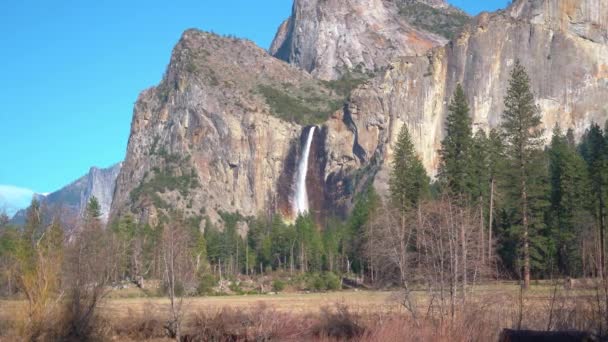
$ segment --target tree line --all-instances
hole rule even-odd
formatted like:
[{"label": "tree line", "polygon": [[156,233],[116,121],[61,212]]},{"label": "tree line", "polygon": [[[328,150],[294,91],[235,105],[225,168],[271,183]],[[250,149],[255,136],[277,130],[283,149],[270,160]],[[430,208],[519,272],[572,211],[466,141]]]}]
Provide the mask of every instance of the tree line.
[{"label": "tree line", "polygon": [[[490,276],[521,279],[528,287],[532,278],[604,276],[605,270],[605,231],[608,172],[608,131],[593,123],[577,143],[572,129],[563,130],[556,124],[548,146],[543,139],[541,116],[530,87],[530,79],[518,61],[512,71],[500,124],[496,129],[474,130],[465,89],[458,84],[449,105],[445,125],[445,135],[439,151],[440,167],[434,180],[428,176],[413,146],[407,127],[403,126],[393,149],[390,179],[390,197],[382,198],[370,187],[357,196],[351,215],[345,220],[328,218],[321,226],[306,214],[289,223],[278,215],[243,216],[237,213],[221,213],[221,223],[214,223],[207,217],[186,218],[182,213],[171,211],[163,215],[157,225],[145,224],[128,215],[113,221],[92,240],[103,241],[106,282],[116,284],[126,280],[144,288],[146,279],[161,279],[166,289],[171,283],[167,274],[167,235],[179,241],[179,266],[176,270],[184,279],[174,283],[178,292],[189,283],[191,287],[240,275],[259,275],[279,271],[295,274],[331,272],[340,275],[348,274],[372,285],[421,283],[441,277],[441,284],[462,285]],[[17,261],[23,236],[33,230],[42,236],[53,227],[61,226],[57,220],[48,228],[35,218],[39,205],[34,201],[28,212],[27,222],[23,230],[8,228],[8,219],[0,219],[3,228],[0,237],[1,285],[7,295],[19,289]],[[94,198],[89,206],[98,207]]]},{"label": "tree line", "polygon": [[[405,235],[407,225],[414,225],[410,236],[406,234],[403,257],[421,253],[422,236],[428,233],[425,221],[437,222],[443,220],[443,224],[430,224],[437,229],[450,229],[457,221],[460,231],[454,231],[453,251],[449,261],[463,272],[457,278],[466,284],[467,278],[492,271],[493,276],[521,279],[525,288],[529,286],[532,278],[571,277],[603,277],[605,270],[605,244],[606,182],[608,178],[608,133],[595,123],[588,127],[577,144],[572,127],[564,131],[557,123],[547,145],[543,138],[542,117],[530,87],[530,80],[523,66],[517,61],[512,71],[499,127],[486,131],[480,128],[474,132],[465,90],[458,84],[449,105],[445,135],[439,151],[440,165],[436,179],[431,183],[415,151],[406,126],[402,128],[395,147],[390,184],[391,199],[387,206],[399,213],[397,222],[386,222],[388,215],[383,215],[382,227],[401,225],[401,235]],[[467,263],[475,264],[475,270],[466,271]]]}]

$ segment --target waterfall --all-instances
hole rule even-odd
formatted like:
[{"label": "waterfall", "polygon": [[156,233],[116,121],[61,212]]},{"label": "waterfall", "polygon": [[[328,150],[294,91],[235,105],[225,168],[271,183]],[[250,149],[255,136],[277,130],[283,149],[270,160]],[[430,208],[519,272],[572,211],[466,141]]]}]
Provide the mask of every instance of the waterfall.
[{"label": "waterfall", "polygon": [[296,181],[295,194],[293,204],[293,211],[296,216],[298,215],[307,213],[309,209],[308,197],[306,184],[306,180],[308,168],[308,164],[309,154],[316,126],[312,126],[309,131],[304,148],[300,156],[296,177]]}]

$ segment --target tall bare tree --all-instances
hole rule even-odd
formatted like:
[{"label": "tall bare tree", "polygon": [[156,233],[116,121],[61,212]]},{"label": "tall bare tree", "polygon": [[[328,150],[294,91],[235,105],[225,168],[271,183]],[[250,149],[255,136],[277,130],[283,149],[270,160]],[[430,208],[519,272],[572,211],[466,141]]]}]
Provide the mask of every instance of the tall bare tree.
[{"label": "tall bare tree", "polygon": [[170,316],[165,327],[170,337],[180,341],[181,335],[182,322],[184,314],[184,296],[187,289],[193,283],[196,272],[196,257],[193,251],[193,243],[182,216],[178,213],[174,213],[170,222],[164,225],[161,242],[162,254],[162,258],[164,269],[164,282],[166,290],[166,294],[170,302]]}]

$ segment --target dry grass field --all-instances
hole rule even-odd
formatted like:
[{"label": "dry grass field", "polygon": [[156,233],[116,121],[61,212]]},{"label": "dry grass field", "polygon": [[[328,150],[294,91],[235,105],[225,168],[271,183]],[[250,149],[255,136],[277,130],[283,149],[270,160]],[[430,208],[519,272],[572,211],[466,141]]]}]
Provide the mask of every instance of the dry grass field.
[{"label": "dry grass field", "polygon": [[[593,292],[588,289],[565,290],[561,285],[555,286],[548,283],[534,285],[520,297],[520,287],[514,282],[497,282],[472,288],[465,311],[459,312],[454,323],[442,324],[435,318],[427,318],[430,310],[437,310],[428,293],[421,290],[413,292],[412,298],[418,317],[414,322],[412,313],[401,304],[402,297],[398,291],[344,291],[320,293],[286,293],[259,295],[196,297],[184,299],[184,326],[198,334],[200,341],[212,340],[224,341],[236,336],[238,341],[260,340],[336,340],[319,337],[337,327],[341,330],[337,336],[350,336],[353,328],[360,341],[380,341],[411,336],[412,340],[434,340],[455,341],[496,339],[501,330],[518,326],[521,312],[522,328],[542,330],[557,330],[570,328],[593,329]],[[168,314],[169,300],[162,297],[137,297],[142,294],[134,289],[112,291],[101,306],[99,311],[109,336],[115,341],[162,341],[164,332],[163,325]],[[25,302],[17,300],[0,301],[0,320],[4,327],[11,327]],[[199,337],[216,334],[215,340]],[[10,337],[0,337],[0,341],[9,341]]]}]

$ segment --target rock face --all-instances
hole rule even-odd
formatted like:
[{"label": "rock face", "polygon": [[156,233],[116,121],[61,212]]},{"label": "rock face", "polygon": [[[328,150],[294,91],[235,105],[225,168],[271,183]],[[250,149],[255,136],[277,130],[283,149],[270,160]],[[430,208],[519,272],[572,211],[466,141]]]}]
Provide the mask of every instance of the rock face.
[{"label": "rock face", "polygon": [[539,24],[555,30],[567,31],[582,38],[595,42],[605,44],[608,42],[608,6],[604,1],[598,0],[530,0],[522,1],[518,1],[510,8],[509,13],[512,17],[529,21],[534,24]]},{"label": "rock face", "polygon": [[332,90],[306,73],[275,58],[249,41],[223,37],[195,30],[187,30],[173,51],[168,69],[160,85],[145,91],[141,94],[135,106],[126,159],[118,179],[111,215],[116,216],[131,212],[139,219],[155,224],[161,221],[171,207],[179,209],[187,216],[200,218],[206,216],[215,221],[219,220],[222,212],[237,212],[246,216],[273,211],[290,216],[295,161],[300,148],[298,143],[304,124],[322,122],[328,114],[341,107],[343,102]]},{"label": "rock face", "polygon": [[[92,167],[86,175],[73,182],[59,190],[47,195],[37,195],[37,200],[40,202],[45,222],[50,222],[57,214],[67,228],[73,228],[83,216],[87,205],[91,197],[95,196],[98,200],[101,208],[102,220],[107,222],[111,206],[117,177],[120,171],[122,163],[120,163],[104,169],[96,167]],[[24,224],[27,210],[23,209],[16,213],[11,221],[16,224]]]},{"label": "rock face", "polygon": [[408,0],[411,1],[417,1],[424,4],[428,5],[435,8],[447,8],[451,6],[444,0]]},{"label": "rock face", "polygon": [[[529,72],[547,136],[555,124],[574,129],[579,137],[591,122],[604,122],[608,117],[608,47],[606,43],[608,7],[597,0],[518,0],[505,11],[477,16],[453,41],[441,46],[446,39],[413,27],[398,14],[403,1],[359,0],[296,0],[291,17],[281,25],[270,52],[293,65],[282,62],[249,42],[191,30],[185,32],[173,52],[170,64],[161,84],[142,93],[135,106],[127,156],[118,179],[112,209],[112,217],[131,212],[141,219],[153,223],[162,221],[171,208],[181,209],[190,217],[208,216],[219,221],[222,212],[238,212],[245,216],[276,211],[290,218],[296,166],[301,155],[305,127],[317,124],[311,145],[307,183],[311,211],[318,217],[346,214],[352,206],[354,196],[372,182],[380,193],[388,192],[388,169],[392,156],[391,148],[402,126],[406,125],[429,173],[434,174],[438,164],[437,151],[443,138],[447,105],[457,84],[461,83],[466,90],[475,127],[485,129],[498,126],[512,66],[518,58]],[[376,74],[351,93],[345,106],[342,80],[346,69]],[[425,1],[425,7],[445,9],[443,1]]]},{"label": "rock face", "polygon": [[527,68],[542,116],[546,138],[550,135],[552,128],[558,123],[563,129],[573,128],[579,137],[591,122],[603,123],[608,117],[608,106],[605,99],[608,95],[608,47],[605,42],[608,6],[594,0],[581,0],[537,1],[519,0],[506,11],[492,14],[482,14],[454,41],[443,47],[433,49],[425,57],[403,57],[395,60],[387,71],[353,93],[348,107],[360,138],[363,133],[371,137],[366,144],[360,144],[366,156],[381,154],[382,166],[375,180],[377,189],[386,193],[388,173],[392,152],[391,148],[402,125],[406,124],[428,171],[433,174],[438,165],[438,150],[444,134],[443,128],[449,101],[457,84],[462,83],[469,99],[473,121],[476,128],[486,129],[498,126],[503,108],[503,101],[513,65],[517,58]]},{"label": "rock face", "polygon": [[[444,44],[447,40],[441,36],[413,27],[400,15],[399,7],[395,1],[373,0],[295,0],[291,17],[281,25],[271,46],[270,53],[275,56],[307,71],[317,78],[325,80],[337,79],[344,75],[347,70],[356,70],[364,72],[381,70],[394,58],[399,56],[424,54],[431,47]],[[444,1],[434,0],[433,4],[441,6]]]}]

